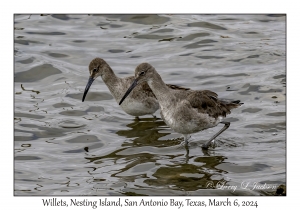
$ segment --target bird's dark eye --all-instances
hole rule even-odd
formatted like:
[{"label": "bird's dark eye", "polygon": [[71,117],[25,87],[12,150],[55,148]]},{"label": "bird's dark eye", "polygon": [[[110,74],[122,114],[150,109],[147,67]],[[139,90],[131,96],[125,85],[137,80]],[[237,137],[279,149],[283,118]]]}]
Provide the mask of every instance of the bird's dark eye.
[{"label": "bird's dark eye", "polygon": [[95,67],[93,71],[96,72],[99,70],[96,68]]},{"label": "bird's dark eye", "polygon": [[140,74],[140,75],[144,75],[145,73],[143,70]]}]

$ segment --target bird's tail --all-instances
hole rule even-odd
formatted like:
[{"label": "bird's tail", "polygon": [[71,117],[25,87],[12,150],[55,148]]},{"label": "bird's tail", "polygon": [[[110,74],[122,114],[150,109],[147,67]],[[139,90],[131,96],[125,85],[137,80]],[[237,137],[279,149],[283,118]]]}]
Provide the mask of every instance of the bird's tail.
[{"label": "bird's tail", "polygon": [[230,110],[238,107],[242,105],[243,104],[245,103],[241,103],[240,100],[232,100],[220,99],[221,103],[222,103],[228,107],[229,109]]}]

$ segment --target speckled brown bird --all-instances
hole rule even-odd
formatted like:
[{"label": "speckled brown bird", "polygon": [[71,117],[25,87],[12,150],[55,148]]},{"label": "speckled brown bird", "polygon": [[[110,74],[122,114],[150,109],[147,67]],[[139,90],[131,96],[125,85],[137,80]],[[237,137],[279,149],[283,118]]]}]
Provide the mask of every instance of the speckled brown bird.
[{"label": "speckled brown bird", "polygon": [[176,132],[184,135],[185,144],[188,144],[188,135],[194,133],[210,128],[214,127],[220,123],[225,124],[223,128],[210,139],[202,147],[206,150],[213,140],[230,126],[230,122],[226,122],[222,121],[230,112],[231,109],[236,108],[242,105],[239,100],[231,101],[233,100],[223,100],[219,99],[217,94],[209,90],[198,90],[184,89],[175,91],[171,91],[164,82],[161,77],[157,72],[154,67],[147,63],[143,63],[138,65],[135,71],[135,79],[121,100],[119,104],[122,104],[123,101],[135,87],[139,88],[139,84],[142,84],[146,81],[156,97],[159,103],[161,116],[165,123]]}]

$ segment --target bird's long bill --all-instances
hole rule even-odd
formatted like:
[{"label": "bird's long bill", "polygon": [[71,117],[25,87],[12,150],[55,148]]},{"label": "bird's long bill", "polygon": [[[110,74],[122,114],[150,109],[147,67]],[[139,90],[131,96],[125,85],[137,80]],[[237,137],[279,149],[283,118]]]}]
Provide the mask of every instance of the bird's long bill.
[{"label": "bird's long bill", "polygon": [[87,84],[83,95],[82,102],[84,102],[86,96],[88,91],[94,80],[94,78],[90,77]]},{"label": "bird's long bill", "polygon": [[137,84],[137,80],[134,80],[132,84],[128,89],[119,103],[120,106],[125,99],[135,87]]}]

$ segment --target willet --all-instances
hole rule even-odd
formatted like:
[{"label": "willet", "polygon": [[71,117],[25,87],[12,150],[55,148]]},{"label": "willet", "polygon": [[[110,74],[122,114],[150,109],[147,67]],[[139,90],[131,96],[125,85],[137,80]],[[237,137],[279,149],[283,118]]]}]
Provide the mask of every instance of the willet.
[{"label": "willet", "polygon": [[[134,76],[124,78],[120,78],[116,76],[114,72],[107,63],[103,59],[99,58],[95,58],[90,62],[89,66],[89,70],[90,76],[83,95],[82,102],[84,101],[87,94],[93,82],[100,75],[102,79],[117,102],[119,102],[126,91],[130,86],[134,80]],[[121,106],[122,109],[128,114],[136,117],[150,114],[154,116],[153,114],[158,110],[159,106],[158,102],[155,96],[150,88],[146,82],[138,86],[127,98]],[[175,91],[185,89],[175,85],[166,85],[171,89]]]},{"label": "willet", "polygon": [[155,95],[159,103],[161,116],[165,123],[176,132],[183,134],[186,145],[188,144],[188,135],[194,133],[210,128],[214,127],[221,123],[225,124],[223,128],[208,140],[201,148],[207,149],[213,140],[230,126],[230,122],[223,122],[222,120],[229,114],[231,109],[239,107],[242,103],[238,100],[233,101],[227,100],[222,100],[217,98],[217,94],[209,90],[179,90],[175,92],[170,90],[166,85],[159,74],[157,72],[154,67],[147,63],[143,63],[138,65],[135,71],[135,79],[121,100],[119,104],[121,104],[131,91],[141,83],[146,81]]}]

